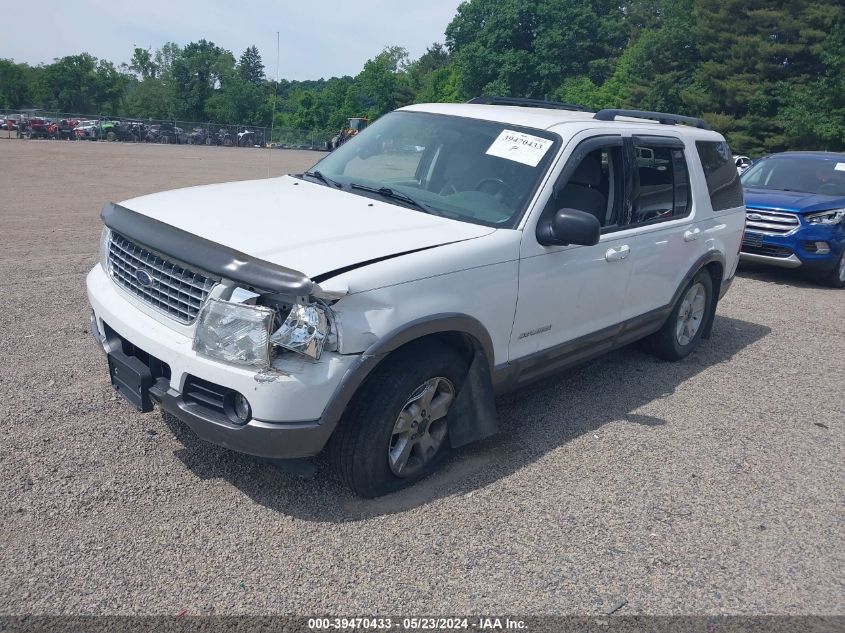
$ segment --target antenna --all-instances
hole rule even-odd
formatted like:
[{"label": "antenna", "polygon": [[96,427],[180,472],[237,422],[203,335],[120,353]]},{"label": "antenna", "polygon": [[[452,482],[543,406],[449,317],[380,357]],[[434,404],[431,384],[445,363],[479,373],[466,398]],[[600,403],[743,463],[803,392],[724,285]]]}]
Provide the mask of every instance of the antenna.
[{"label": "antenna", "polygon": [[270,141],[268,144],[268,157],[267,176],[269,179],[271,173],[272,144],[275,119],[276,102],[279,80],[279,62],[280,58],[279,31],[277,31],[277,54],[276,77],[276,82],[274,88],[271,124],[271,132]]}]

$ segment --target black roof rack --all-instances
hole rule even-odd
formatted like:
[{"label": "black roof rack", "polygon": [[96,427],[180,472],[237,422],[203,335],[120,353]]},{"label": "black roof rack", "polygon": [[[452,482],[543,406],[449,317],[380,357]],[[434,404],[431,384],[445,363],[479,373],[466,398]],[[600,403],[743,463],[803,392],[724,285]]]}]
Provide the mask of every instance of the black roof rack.
[{"label": "black roof rack", "polygon": [[613,121],[618,116],[625,116],[635,118],[654,120],[666,125],[674,125],[680,123],[693,126],[701,129],[710,130],[710,126],[703,120],[698,118],[673,114],[649,111],[622,109],[602,109],[594,115],[594,119],[605,121]]},{"label": "black roof rack", "polygon": [[500,105],[556,109],[574,111],[580,111],[593,113],[595,111],[584,106],[575,104],[537,99],[497,96],[478,96],[466,102],[470,104]]}]

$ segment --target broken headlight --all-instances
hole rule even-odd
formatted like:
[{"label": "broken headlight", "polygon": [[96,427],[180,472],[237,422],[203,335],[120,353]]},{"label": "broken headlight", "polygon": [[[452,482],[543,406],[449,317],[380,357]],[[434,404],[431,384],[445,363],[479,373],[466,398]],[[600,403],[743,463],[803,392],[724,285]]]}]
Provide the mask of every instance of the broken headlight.
[{"label": "broken headlight", "polygon": [[292,306],[283,323],[270,337],[270,341],[275,345],[311,358],[315,360],[319,360],[330,333],[329,321],[326,308],[316,303],[311,303],[304,305],[296,303]]},{"label": "broken headlight", "polygon": [[263,367],[270,366],[270,333],[277,313],[273,309],[261,306],[210,299],[203,308],[199,315],[192,348],[198,353],[219,360],[235,364]]}]

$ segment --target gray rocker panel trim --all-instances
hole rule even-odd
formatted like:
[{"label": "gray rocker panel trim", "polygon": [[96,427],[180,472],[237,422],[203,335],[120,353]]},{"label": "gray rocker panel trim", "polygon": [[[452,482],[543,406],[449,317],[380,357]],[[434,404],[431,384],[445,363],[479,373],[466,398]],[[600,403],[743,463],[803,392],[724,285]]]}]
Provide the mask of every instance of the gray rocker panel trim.
[{"label": "gray rocker panel trim", "polygon": [[258,259],[223,245],[211,241],[113,203],[108,203],[102,208],[101,217],[106,226],[152,249],[213,274],[247,284],[258,289],[296,296],[308,296],[315,284],[303,273]]}]

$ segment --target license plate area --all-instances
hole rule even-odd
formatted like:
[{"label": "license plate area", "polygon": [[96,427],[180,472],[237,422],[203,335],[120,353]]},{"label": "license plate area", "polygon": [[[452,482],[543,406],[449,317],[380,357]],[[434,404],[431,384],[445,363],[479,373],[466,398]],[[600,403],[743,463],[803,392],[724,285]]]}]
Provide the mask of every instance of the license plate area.
[{"label": "license plate area", "polygon": [[141,412],[148,412],[154,410],[153,402],[149,391],[153,384],[153,378],[149,367],[135,357],[126,355],[121,352],[110,352],[108,356],[109,371],[112,385],[118,391]]}]

